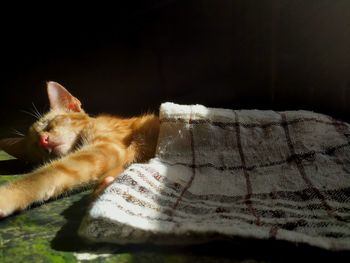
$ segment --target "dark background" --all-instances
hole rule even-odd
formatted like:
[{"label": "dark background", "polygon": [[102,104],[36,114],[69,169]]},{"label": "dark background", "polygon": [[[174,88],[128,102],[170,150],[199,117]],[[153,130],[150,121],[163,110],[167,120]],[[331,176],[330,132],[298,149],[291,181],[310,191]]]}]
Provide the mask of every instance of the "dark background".
[{"label": "dark background", "polygon": [[350,1],[331,0],[255,1],[205,0],[200,1],[190,0],[147,0],[141,1],[119,1],[113,6],[89,6],[69,7],[56,6],[43,11],[16,10],[10,16],[5,8],[1,20],[1,47],[0,74],[1,78],[0,117],[7,120],[11,113],[24,109],[29,111],[32,101],[42,111],[49,109],[45,92],[45,82],[49,80],[60,82],[81,100],[86,111],[93,113],[105,112],[127,115],[137,114],[149,110],[157,110],[161,102],[170,101],[181,103],[198,103],[210,106],[236,109],[250,108],[284,110],[295,109],[307,109],[329,114],[341,119],[350,121]]},{"label": "dark background", "polygon": [[[25,116],[20,110],[30,110],[34,102],[40,111],[48,110],[45,86],[46,81],[53,80],[61,83],[81,100],[86,111],[94,114],[104,112],[126,115],[132,115],[151,110],[157,111],[161,102],[170,101],[181,103],[198,103],[214,107],[222,107],[235,109],[250,108],[281,110],[306,109],[328,114],[350,122],[350,0],[344,0],[147,0],[129,1],[114,1],[113,6],[104,6],[84,3],[80,6],[35,6],[17,2],[11,9],[2,5],[0,13],[0,129],[2,136],[12,128],[22,127]],[[232,255],[244,258],[248,255],[255,257],[256,249],[263,250],[267,258],[276,257],[279,251],[283,253],[283,260],[292,260],[306,256],[321,262],[329,259],[317,250],[283,249],[266,250],[265,246],[250,244],[237,248]],[[208,247],[206,253],[214,253],[215,247]],[[232,249],[224,247],[225,253],[232,253]],[[340,254],[333,252],[331,259]]]}]

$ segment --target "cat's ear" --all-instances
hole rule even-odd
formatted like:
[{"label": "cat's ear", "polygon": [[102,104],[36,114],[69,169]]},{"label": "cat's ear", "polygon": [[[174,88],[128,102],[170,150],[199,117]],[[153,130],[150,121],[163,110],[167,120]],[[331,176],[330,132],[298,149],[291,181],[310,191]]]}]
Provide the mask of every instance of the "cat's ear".
[{"label": "cat's ear", "polygon": [[26,149],[25,140],[24,138],[6,138],[0,140],[0,150],[2,150],[15,157],[21,160],[27,161],[27,157],[25,149]]},{"label": "cat's ear", "polygon": [[75,97],[66,89],[61,85],[58,83],[51,81],[47,83],[47,90],[51,109],[57,110],[61,110],[77,112],[81,112],[82,110],[81,106],[81,102]]}]

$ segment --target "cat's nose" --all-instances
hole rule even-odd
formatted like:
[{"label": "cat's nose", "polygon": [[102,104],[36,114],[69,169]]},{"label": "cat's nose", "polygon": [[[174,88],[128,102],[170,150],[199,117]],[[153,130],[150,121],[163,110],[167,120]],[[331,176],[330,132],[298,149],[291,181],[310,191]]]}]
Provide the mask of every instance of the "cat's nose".
[{"label": "cat's nose", "polygon": [[46,134],[42,134],[40,137],[39,142],[40,146],[41,146],[45,148],[49,147],[49,136]]}]

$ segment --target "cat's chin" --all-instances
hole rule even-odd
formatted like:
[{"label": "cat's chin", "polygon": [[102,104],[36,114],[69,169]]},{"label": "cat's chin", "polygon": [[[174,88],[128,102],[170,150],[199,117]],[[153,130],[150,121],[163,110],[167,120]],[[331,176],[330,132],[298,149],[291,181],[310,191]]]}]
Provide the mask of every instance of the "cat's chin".
[{"label": "cat's chin", "polygon": [[67,155],[65,154],[69,153],[70,147],[68,145],[64,144],[59,144],[55,146],[51,149],[51,153],[50,154],[57,156],[57,157]]}]

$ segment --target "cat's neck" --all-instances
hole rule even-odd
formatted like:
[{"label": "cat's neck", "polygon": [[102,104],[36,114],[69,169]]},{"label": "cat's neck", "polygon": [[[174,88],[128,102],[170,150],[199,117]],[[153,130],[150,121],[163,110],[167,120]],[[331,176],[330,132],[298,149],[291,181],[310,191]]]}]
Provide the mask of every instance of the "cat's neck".
[{"label": "cat's neck", "polygon": [[154,154],[157,142],[159,131],[159,118],[151,113],[147,115],[143,115],[139,117],[127,118],[120,118],[106,115],[102,115],[95,117],[90,117],[90,123],[86,125],[82,132],[83,135],[89,144],[114,142],[118,141],[122,143],[125,148],[132,147],[138,154],[138,159],[142,160],[151,158]]}]

